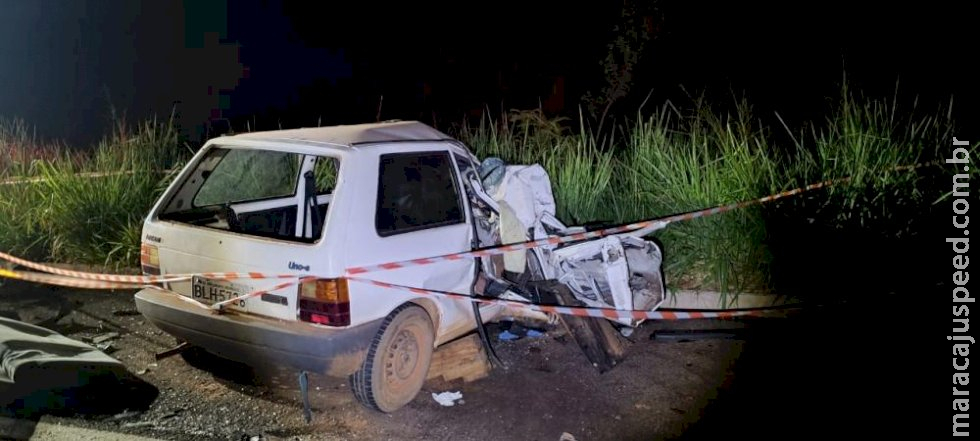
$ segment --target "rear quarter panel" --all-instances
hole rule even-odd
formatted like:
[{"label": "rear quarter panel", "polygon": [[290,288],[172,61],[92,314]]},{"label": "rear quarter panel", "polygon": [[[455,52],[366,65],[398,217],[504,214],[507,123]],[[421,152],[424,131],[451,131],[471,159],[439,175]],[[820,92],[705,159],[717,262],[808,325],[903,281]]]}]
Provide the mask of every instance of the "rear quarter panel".
[{"label": "rear quarter panel", "polygon": [[[402,143],[384,147],[376,146],[359,151],[356,158],[358,173],[356,195],[347,192],[343,197],[357,197],[361,203],[351,205],[350,220],[352,228],[348,230],[345,257],[347,267],[365,266],[458,253],[470,250],[472,233],[468,210],[464,209],[466,222],[458,224],[381,237],[375,229],[375,217],[379,183],[378,177],[379,163],[382,154],[415,151],[445,151],[449,149],[449,143]],[[383,316],[402,303],[409,301],[429,301],[437,307],[437,344],[475,328],[475,320],[470,301],[443,296],[415,294],[402,290],[381,287],[351,280],[351,315],[368,320]],[[464,294],[469,295],[475,275],[474,259],[469,258],[362,274],[356,277],[405,286]],[[486,310],[489,319],[500,308],[495,306]]]}]

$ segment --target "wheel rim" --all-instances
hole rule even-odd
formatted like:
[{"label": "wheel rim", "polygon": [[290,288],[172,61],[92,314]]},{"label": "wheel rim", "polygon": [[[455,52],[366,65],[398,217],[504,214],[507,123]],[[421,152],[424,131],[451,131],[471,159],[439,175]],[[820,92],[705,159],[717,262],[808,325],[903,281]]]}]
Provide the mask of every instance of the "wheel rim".
[{"label": "wheel rim", "polygon": [[377,341],[373,345],[374,349],[369,368],[367,364],[362,370],[371,369],[364,374],[370,375],[370,382],[361,386],[367,386],[370,390],[364,390],[369,406],[384,412],[391,412],[400,408],[414,399],[424,384],[433,351],[433,327],[427,313],[420,307],[403,307],[391,313],[390,322],[380,333]]},{"label": "wheel rim", "polygon": [[418,344],[414,335],[407,330],[403,330],[397,334],[391,347],[386,355],[386,376],[390,382],[395,381],[404,381],[410,377],[416,366],[419,356]]},{"label": "wheel rim", "polygon": [[417,376],[416,372],[419,368],[420,352],[419,339],[415,331],[411,329],[401,329],[394,337],[392,343],[385,352],[385,363],[384,370],[386,387],[394,396],[401,397],[413,391]]}]

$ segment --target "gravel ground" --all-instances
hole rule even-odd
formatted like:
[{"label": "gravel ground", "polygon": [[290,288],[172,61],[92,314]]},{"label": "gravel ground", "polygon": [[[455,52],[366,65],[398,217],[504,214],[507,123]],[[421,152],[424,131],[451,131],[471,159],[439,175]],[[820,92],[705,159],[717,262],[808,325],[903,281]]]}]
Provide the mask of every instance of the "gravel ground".
[{"label": "gravel ground", "polygon": [[[0,286],[0,314],[43,326],[84,341],[107,335],[112,346],[106,351],[125,364],[132,377],[121,386],[98,394],[103,403],[82,413],[75,409],[47,412],[33,421],[170,440],[335,440],[425,439],[430,440],[559,440],[565,432],[578,441],[717,437],[739,434],[778,439],[798,431],[834,433],[860,419],[854,412],[864,407],[850,400],[840,400],[862,385],[879,398],[891,399],[882,390],[850,376],[852,363],[868,362],[867,358],[852,358],[847,347],[822,332],[827,325],[797,318],[748,321],[749,337],[684,340],[656,338],[658,329],[740,327],[747,322],[733,321],[649,322],[630,335],[626,361],[603,375],[592,368],[572,340],[559,332],[508,342],[495,340],[495,348],[507,368],[494,368],[489,377],[469,383],[430,381],[412,404],[391,415],[369,411],[355,401],[344,379],[310,375],[313,422],[304,421],[296,373],[268,367],[257,370],[194,351],[156,361],[153,354],[174,347],[177,342],[148,323],[135,310],[131,291],[112,292],[64,289],[9,281]],[[464,400],[453,407],[441,407],[430,395],[445,391],[461,391]]]}]

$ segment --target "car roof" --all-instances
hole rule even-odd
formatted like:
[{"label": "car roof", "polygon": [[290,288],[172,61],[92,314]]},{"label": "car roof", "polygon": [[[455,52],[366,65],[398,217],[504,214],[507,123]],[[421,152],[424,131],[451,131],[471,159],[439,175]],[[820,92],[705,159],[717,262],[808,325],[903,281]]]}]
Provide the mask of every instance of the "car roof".
[{"label": "car roof", "polygon": [[327,144],[333,146],[351,147],[360,145],[410,141],[448,141],[454,139],[448,135],[426,124],[416,121],[397,121],[333,126],[254,132],[232,135],[227,137],[232,138],[278,141],[299,141],[305,143]]}]

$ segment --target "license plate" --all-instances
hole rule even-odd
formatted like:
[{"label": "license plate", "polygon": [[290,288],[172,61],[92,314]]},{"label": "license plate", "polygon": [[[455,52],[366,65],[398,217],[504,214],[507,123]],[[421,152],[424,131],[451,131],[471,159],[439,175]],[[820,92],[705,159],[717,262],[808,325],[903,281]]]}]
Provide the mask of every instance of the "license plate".
[{"label": "license plate", "polygon": [[192,286],[193,298],[204,303],[210,304],[227,300],[249,294],[253,291],[252,287],[242,284],[221,280],[215,280],[197,276],[194,276]]}]

